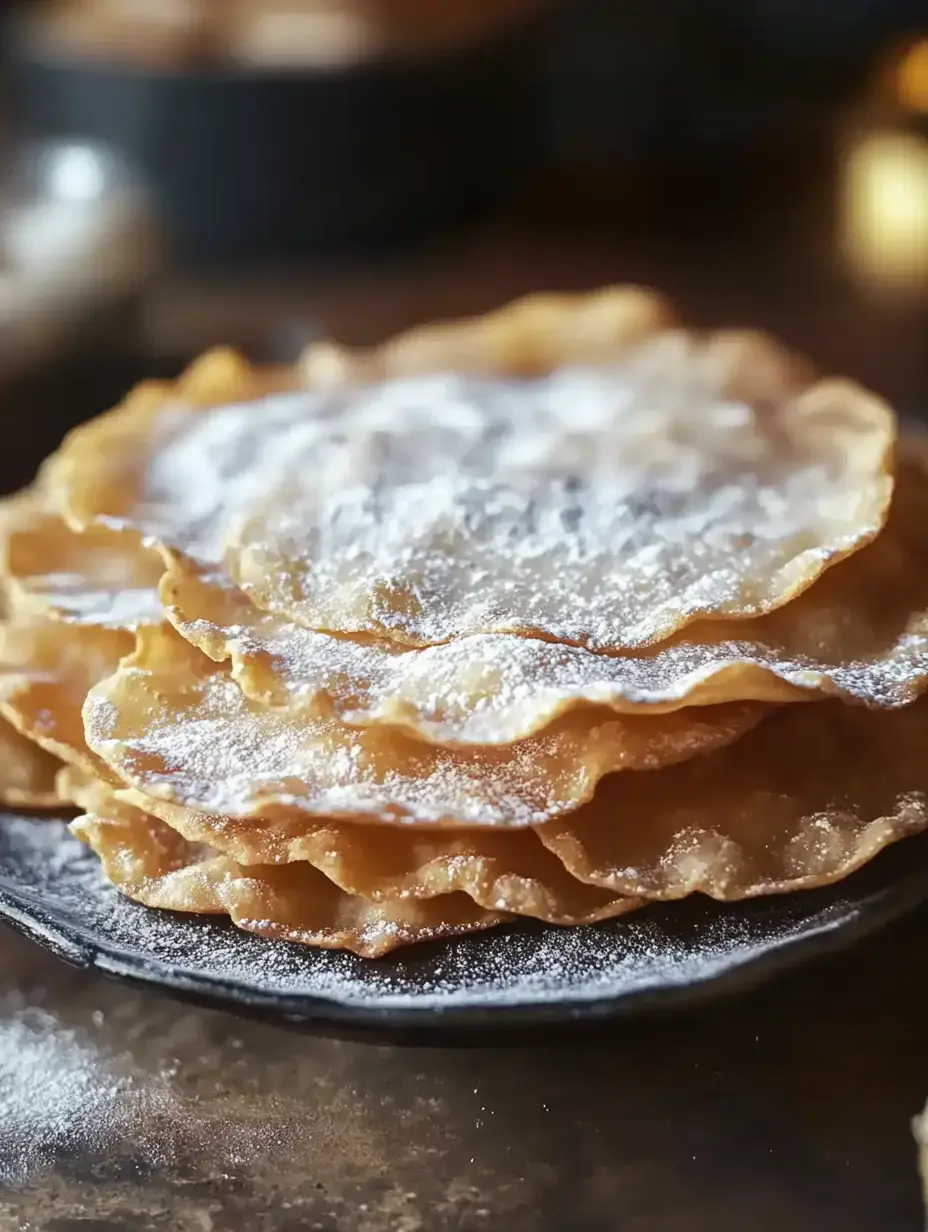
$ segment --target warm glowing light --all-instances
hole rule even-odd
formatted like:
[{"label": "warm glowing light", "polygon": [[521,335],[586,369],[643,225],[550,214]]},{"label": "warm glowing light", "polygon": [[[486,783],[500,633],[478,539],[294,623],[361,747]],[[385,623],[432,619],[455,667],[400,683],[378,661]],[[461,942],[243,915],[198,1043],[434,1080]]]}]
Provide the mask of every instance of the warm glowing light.
[{"label": "warm glowing light", "polygon": [[907,110],[921,114],[928,114],[928,39],[917,42],[910,48],[898,66],[896,73],[896,92],[899,101]]},{"label": "warm glowing light", "polygon": [[871,133],[852,146],[846,165],[844,237],[847,256],[857,274],[868,280],[928,291],[928,141],[915,134],[891,133]]},{"label": "warm glowing light", "polygon": [[61,200],[76,204],[100,201],[106,187],[106,168],[100,157],[93,148],[73,144],[55,152],[54,157],[49,160],[48,175],[51,194]]}]

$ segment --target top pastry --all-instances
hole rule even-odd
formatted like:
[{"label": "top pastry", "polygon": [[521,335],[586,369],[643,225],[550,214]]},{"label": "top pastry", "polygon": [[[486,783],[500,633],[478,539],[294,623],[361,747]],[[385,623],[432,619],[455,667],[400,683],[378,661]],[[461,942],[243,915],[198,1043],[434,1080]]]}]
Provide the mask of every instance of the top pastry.
[{"label": "top pastry", "polygon": [[624,651],[658,642],[697,619],[741,619],[773,611],[807,588],[824,570],[874,539],[886,519],[892,491],[893,415],[885,404],[846,380],[820,380],[774,341],[753,333],[704,334],[668,328],[658,310],[648,319],[635,300],[635,328],[614,331],[613,345],[580,365],[561,355],[553,372],[534,362],[521,377],[473,362],[460,369],[280,393],[252,402],[196,410],[189,402],[138,395],[117,412],[75,432],[46,470],[72,523],[128,527],[196,561],[221,565],[256,606],[313,630],[424,647],[472,634],[515,633],[602,651]]}]

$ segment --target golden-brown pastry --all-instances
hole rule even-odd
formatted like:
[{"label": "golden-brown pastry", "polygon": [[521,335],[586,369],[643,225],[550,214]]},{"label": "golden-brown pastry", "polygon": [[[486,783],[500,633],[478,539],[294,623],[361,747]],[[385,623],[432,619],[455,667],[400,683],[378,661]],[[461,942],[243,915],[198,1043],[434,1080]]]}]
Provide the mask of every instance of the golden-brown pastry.
[{"label": "golden-brown pastry", "polygon": [[779,708],[733,747],[651,775],[616,775],[606,780],[592,805],[538,829],[542,841],[578,878],[625,895],[675,899],[698,891],[723,900],[804,888],[838,880],[870,860],[889,843],[928,828],[928,698],[897,710],[877,711],[836,701]]},{"label": "golden-brown pastry", "polygon": [[433,899],[378,903],[346,894],[308,864],[242,868],[228,857],[191,846],[169,827],[133,809],[110,810],[104,815],[85,815],[72,824],[72,831],[90,845],[101,860],[105,874],[127,896],[150,907],[175,911],[228,915],[238,927],[271,939],[300,942],[318,947],[347,949],[367,958],[379,957],[400,946],[445,938],[482,929],[506,920],[505,914],[482,911],[466,894],[456,894]]},{"label": "golden-brown pastry", "polygon": [[90,690],[83,712],[88,747],[122,780],[149,796],[208,812],[248,819],[296,812],[311,817],[353,817],[383,824],[524,827],[568,811],[589,798],[602,775],[619,769],[650,770],[730,742],[754,725],[765,711],[761,704],[735,704],[658,716],[612,716],[594,708],[572,712],[533,737],[512,746],[448,750],[383,726],[355,730],[327,717],[312,718],[256,703],[244,696],[225,665],[214,664],[167,626],[140,630],[136,651],[117,672]]},{"label": "golden-brown pastry", "polygon": [[119,410],[74,432],[45,469],[45,479],[76,528],[98,521],[143,535],[205,564],[223,564],[255,605],[319,631],[388,638],[403,645],[435,644],[471,634],[514,632],[606,651],[632,649],[661,640],[697,619],[752,617],[781,606],[878,533],[890,504],[895,423],[887,407],[846,381],[808,383],[789,356],[759,336],[668,332],[620,352],[608,368],[567,369],[527,382],[429,376],[373,387],[285,394],[261,402],[200,410],[182,385],[166,404],[163,390],[140,390]]},{"label": "golden-brown pastry", "polygon": [[921,438],[903,439],[895,494],[887,527],[875,541],[828,571],[794,601],[752,621],[698,621],[660,644],[621,655],[596,654],[584,648],[503,634],[472,635],[422,649],[397,646],[377,639],[355,640],[315,632],[252,606],[246,595],[217,572],[176,556],[160,585],[165,613],[185,638],[218,662],[229,662],[236,682],[251,699],[309,714],[331,714],[352,725],[387,724],[443,745],[508,744],[534,734],[567,713],[594,704],[622,714],[653,714],[741,700],[779,702],[834,695],[876,706],[899,706],[919,695],[928,681],[928,472]]},{"label": "golden-brown pastry", "polygon": [[10,605],[0,633],[0,715],[42,754],[54,793],[85,811],[74,827],[124,893],[152,907],[224,914],[257,933],[375,956],[412,941],[464,933],[522,916],[573,926],[697,892],[728,900],[822,884],[845,876],[892,842],[927,828],[928,640],[926,445],[906,438],[895,458],[895,420],[885,405],[846,382],[818,381],[807,365],[761,334],[704,334],[673,328],[660,298],[627,287],[589,297],[534,297],[491,316],[410,334],[364,354],[313,347],[304,359],[302,392],[289,371],[255,369],[230,352],[212,352],[175,383],[146,383],[114,411],[75,431],[42,469],[38,488],[0,515],[0,566]]},{"label": "golden-brown pastry", "polygon": [[195,848],[207,848],[228,857],[244,868],[308,864],[347,894],[381,904],[465,894],[488,912],[505,912],[562,925],[588,923],[620,915],[639,904],[633,899],[576,880],[531,832],[441,831],[423,834],[334,820],[243,823],[150,799],[133,789],[115,787],[70,769],[62,772],[61,794],[92,815],[110,818],[124,816],[128,810],[159,819]]}]

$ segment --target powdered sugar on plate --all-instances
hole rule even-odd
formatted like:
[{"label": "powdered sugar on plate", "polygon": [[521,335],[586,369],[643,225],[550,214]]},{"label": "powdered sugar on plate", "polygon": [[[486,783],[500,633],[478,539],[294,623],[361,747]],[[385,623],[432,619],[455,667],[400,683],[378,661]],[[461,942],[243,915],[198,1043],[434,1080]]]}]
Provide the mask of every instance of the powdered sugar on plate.
[{"label": "powdered sugar on plate", "polygon": [[911,840],[838,887],[724,907],[699,898],[639,912],[602,926],[570,929],[525,925],[411,950],[385,961],[364,961],[347,954],[263,941],[216,922],[149,912],[124,900],[103,879],[93,857],[55,821],[8,818],[0,829],[0,915],[71,959],[110,972],[205,996],[218,1003],[331,1026],[389,1028],[561,1019],[630,1009],[663,1000],[689,1000],[698,991],[754,980],[777,966],[795,946],[810,953],[874,928],[909,909],[928,896],[928,865],[925,840]]}]

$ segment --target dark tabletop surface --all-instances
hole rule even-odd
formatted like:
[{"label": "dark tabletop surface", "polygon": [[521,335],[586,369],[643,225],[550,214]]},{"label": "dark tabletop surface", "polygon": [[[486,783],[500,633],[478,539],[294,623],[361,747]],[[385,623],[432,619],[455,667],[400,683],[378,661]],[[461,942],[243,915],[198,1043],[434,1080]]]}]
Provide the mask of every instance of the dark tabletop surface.
[{"label": "dark tabletop surface", "polygon": [[799,1232],[917,1232],[922,1220],[911,1119],[928,1095],[923,956],[928,936],[928,913],[841,958],[696,1015],[618,1024],[609,1031],[536,1045],[475,1051],[392,1047],[322,1040],[202,1010],[62,967],[16,936],[4,934],[0,980],[0,1228],[49,1232],[136,1232],[151,1228],[183,1232],[442,1232],[505,1228],[509,1232]]},{"label": "dark tabletop surface", "polygon": [[[911,1120],[928,1098],[928,1048],[924,1043],[927,911],[840,957],[696,1013],[622,1024],[604,1032],[494,1049],[414,1049],[322,1040],[200,1009],[70,969],[10,932],[0,934],[0,1229],[51,1232],[298,1232],[522,1232],[916,1232],[923,1224]],[[361,343],[429,315],[477,310],[533,287],[583,287],[625,278],[650,282],[678,297],[697,322],[749,322],[774,328],[828,367],[850,371],[914,414],[928,405],[928,314],[919,298],[866,295],[837,255],[838,179],[830,170],[809,193],[777,172],[755,185],[749,201],[716,198],[718,208],[699,212],[683,188],[667,183],[641,196],[630,182],[591,191],[537,191],[518,215],[407,266],[343,275],[322,271],[273,283],[220,287],[166,281],[143,306],[137,346],[150,356],[78,352],[41,376],[4,392],[0,410],[16,447],[0,450],[0,483],[14,485],[70,423],[101,408],[144,368],[169,368],[209,341],[232,340],[267,349],[275,327],[290,318]],[[668,230],[648,225],[675,190],[686,206]]]}]

